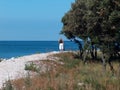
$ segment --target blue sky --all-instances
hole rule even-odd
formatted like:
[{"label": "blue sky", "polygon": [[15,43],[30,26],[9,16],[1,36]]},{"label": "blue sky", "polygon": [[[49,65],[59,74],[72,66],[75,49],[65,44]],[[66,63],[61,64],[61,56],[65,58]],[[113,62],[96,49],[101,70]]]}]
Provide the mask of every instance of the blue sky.
[{"label": "blue sky", "polygon": [[0,0],[0,40],[57,40],[62,37],[62,38],[67,40],[65,37],[59,34],[62,28],[61,18],[62,18],[67,11],[71,8],[71,3],[75,2],[73,1],[75,0]]}]

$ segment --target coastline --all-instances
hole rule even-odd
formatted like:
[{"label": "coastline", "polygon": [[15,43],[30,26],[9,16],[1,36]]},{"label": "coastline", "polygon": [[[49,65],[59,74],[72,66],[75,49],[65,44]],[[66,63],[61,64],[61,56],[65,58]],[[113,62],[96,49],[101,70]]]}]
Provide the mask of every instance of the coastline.
[{"label": "coastline", "polygon": [[[3,60],[9,59],[13,57],[13,58],[20,57],[25,55],[29,55],[41,53],[45,53],[55,51],[59,51],[59,45],[58,41],[0,41],[0,59],[5,59]],[[74,42],[70,41],[64,41],[65,49],[66,51],[73,50],[78,50],[78,47]]]},{"label": "coastline", "polygon": [[42,60],[49,59],[50,61],[50,58],[48,56],[59,53],[62,53],[59,51],[51,51],[53,52],[44,53],[29,55],[16,58],[13,58],[15,57],[6,60],[2,60],[0,63],[0,89],[2,87],[5,82],[6,81],[10,79],[11,80],[17,79],[23,77],[27,74],[27,71],[23,69],[25,69],[25,64],[30,61]]}]

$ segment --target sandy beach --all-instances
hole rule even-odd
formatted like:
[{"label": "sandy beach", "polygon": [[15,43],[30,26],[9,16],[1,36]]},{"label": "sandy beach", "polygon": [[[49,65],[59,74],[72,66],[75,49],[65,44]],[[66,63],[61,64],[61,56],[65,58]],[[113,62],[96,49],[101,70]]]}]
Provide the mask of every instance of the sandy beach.
[{"label": "sandy beach", "polygon": [[37,54],[29,55],[16,58],[12,58],[7,60],[4,60],[0,62],[0,87],[2,87],[2,86],[5,82],[6,81],[10,79],[12,80],[15,79],[22,77],[24,77],[26,75],[27,71],[23,70],[25,69],[25,65],[28,61],[32,61],[41,60],[49,59],[48,56],[53,54],[60,53],[58,51],[54,51],[52,52]]}]

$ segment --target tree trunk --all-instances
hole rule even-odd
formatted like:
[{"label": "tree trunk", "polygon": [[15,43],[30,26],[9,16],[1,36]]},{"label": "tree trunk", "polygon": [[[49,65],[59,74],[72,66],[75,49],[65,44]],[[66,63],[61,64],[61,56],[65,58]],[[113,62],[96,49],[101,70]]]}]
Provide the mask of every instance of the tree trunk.
[{"label": "tree trunk", "polygon": [[97,59],[97,48],[95,46],[95,59]]},{"label": "tree trunk", "polygon": [[80,58],[82,58],[83,52],[83,50],[79,50],[80,54]]},{"label": "tree trunk", "polygon": [[91,55],[92,59],[97,59],[97,50],[96,46],[94,46],[92,45],[91,51]]},{"label": "tree trunk", "polygon": [[95,58],[94,51],[95,50],[91,50],[91,53],[90,51],[92,59],[94,59]]},{"label": "tree trunk", "polygon": [[113,66],[111,62],[111,58],[110,60],[109,58],[108,63],[110,67],[110,71],[111,69],[112,74],[114,74],[114,70]]},{"label": "tree trunk", "polygon": [[102,58],[103,66],[103,73],[106,73],[106,62],[104,54],[102,54]]},{"label": "tree trunk", "polygon": [[85,50],[83,53],[83,62],[85,65],[86,61],[87,51]]}]

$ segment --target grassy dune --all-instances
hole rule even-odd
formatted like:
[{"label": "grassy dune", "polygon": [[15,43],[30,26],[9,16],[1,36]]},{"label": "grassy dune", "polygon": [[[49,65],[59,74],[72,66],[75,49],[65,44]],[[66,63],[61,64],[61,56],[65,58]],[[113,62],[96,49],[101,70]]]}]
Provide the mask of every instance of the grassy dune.
[{"label": "grassy dune", "polygon": [[[34,61],[31,65],[29,69],[29,67],[27,67],[28,73],[28,75],[24,78],[12,81],[8,81],[5,83],[8,83],[4,86],[3,90],[120,90],[120,77],[118,73],[118,62],[113,62],[113,65],[115,70],[115,74],[113,75],[110,70],[108,65],[106,73],[103,73],[102,66],[101,62],[98,62],[88,61],[87,64],[83,64],[83,62],[79,59],[75,57],[78,55],[71,53],[60,53],[62,54],[57,54],[53,56],[55,57],[59,57],[60,60],[52,61],[48,60],[40,61],[43,64],[47,66],[47,67],[46,71],[41,73],[40,70],[42,69],[36,67],[36,70],[35,67],[36,66],[31,66],[36,64],[34,64]],[[30,69],[32,68],[31,67],[34,67],[34,69]],[[35,74],[30,74],[31,72]]]}]

